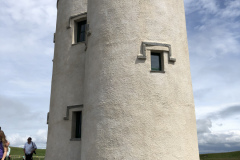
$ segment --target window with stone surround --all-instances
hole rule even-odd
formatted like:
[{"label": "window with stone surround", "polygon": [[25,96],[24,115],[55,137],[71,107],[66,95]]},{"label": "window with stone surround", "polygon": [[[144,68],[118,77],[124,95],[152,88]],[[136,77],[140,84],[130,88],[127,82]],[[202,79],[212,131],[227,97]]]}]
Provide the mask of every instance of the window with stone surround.
[{"label": "window with stone surround", "polygon": [[87,13],[82,13],[80,14],[74,15],[70,17],[69,18],[69,23],[67,27],[67,28],[72,30],[72,44],[77,44],[83,42],[87,41],[86,40],[87,24]]}]

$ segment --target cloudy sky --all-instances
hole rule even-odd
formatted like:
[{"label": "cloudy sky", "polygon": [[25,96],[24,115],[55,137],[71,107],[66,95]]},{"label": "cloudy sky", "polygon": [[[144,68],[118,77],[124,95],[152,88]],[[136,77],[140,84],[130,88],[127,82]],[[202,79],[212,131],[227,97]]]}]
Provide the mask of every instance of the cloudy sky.
[{"label": "cloudy sky", "polygon": [[[187,25],[189,49],[194,96],[195,100],[198,134],[199,147],[200,153],[220,152],[224,152],[240,150],[240,60],[240,0],[185,0],[185,4]],[[55,32],[56,16],[56,0],[17,0],[0,1],[0,114],[0,125],[5,132],[12,146],[22,147],[28,136],[32,136],[39,148],[45,148],[47,139],[47,126],[46,121],[49,108],[52,68],[52,61],[54,49],[53,38],[53,33]]]}]

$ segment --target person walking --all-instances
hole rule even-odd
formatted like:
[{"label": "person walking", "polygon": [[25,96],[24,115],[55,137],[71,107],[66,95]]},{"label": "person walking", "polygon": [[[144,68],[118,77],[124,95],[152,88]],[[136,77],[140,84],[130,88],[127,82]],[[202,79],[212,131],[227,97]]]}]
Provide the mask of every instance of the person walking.
[{"label": "person walking", "polygon": [[32,156],[34,152],[35,154],[35,151],[37,148],[36,144],[33,142],[32,143],[32,139],[30,136],[27,140],[27,141],[24,146],[24,152],[26,160],[32,160]]},{"label": "person walking", "polygon": [[7,154],[8,148],[8,140],[7,142],[6,137],[3,131],[1,129],[0,131],[0,160],[5,160]]}]

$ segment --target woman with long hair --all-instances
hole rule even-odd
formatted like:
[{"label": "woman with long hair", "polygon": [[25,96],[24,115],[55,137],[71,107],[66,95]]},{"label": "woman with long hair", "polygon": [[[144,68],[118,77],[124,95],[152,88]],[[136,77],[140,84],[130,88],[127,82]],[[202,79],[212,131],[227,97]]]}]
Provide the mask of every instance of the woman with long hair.
[{"label": "woman with long hair", "polygon": [[8,146],[8,140],[7,142],[6,137],[3,131],[1,129],[0,131],[0,160],[5,160],[7,154]]}]

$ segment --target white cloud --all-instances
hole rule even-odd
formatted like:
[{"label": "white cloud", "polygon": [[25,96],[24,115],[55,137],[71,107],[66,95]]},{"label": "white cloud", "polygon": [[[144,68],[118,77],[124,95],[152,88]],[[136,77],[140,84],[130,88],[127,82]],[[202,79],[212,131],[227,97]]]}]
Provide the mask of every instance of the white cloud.
[{"label": "white cloud", "polygon": [[185,8],[187,14],[190,14],[197,11],[202,14],[209,14],[216,13],[218,11],[218,7],[217,2],[219,1],[213,0],[184,0]]},{"label": "white cloud", "polygon": [[18,3],[17,4],[15,0],[10,0],[6,1],[3,1],[1,5],[3,6],[2,8],[2,12],[5,12],[7,16],[13,20],[11,21],[15,21],[28,24],[29,23],[33,23],[38,25],[42,25],[44,21],[46,25],[47,22],[52,22],[50,24],[51,25],[55,25],[53,22],[55,22],[56,9],[55,7],[56,1],[53,1],[43,0],[40,2],[37,0],[22,0]]},{"label": "white cloud", "polygon": [[220,1],[216,0],[185,0],[186,16],[188,32],[189,51],[190,55],[192,77],[197,119],[199,146],[201,153],[206,152],[222,152],[239,150],[239,138],[235,138],[239,136],[239,115],[240,75],[240,66],[239,62],[240,58],[240,20],[239,22],[240,17],[239,13],[240,9],[239,5],[240,1],[236,0],[224,0]]},{"label": "white cloud", "polygon": [[211,130],[210,130],[212,126],[212,123],[210,119],[198,119],[197,122],[197,130],[198,134],[207,133],[211,133]]},{"label": "white cloud", "polygon": [[218,13],[218,14],[224,18],[229,18],[234,17],[232,18],[239,16],[240,16],[240,1],[238,0],[235,0],[231,1],[225,1],[227,7],[223,11]]},{"label": "white cloud", "polygon": [[23,146],[28,136],[32,136],[34,140],[40,148],[45,148],[47,135],[47,126],[46,122],[47,118],[47,114],[49,107],[53,52],[54,52],[52,38],[55,31],[56,17],[56,1],[42,0],[21,0],[17,2],[14,0],[9,0],[7,1],[0,1],[0,41],[1,45],[0,50],[0,112],[3,113],[0,118],[0,125],[5,132],[12,146]]},{"label": "white cloud", "polygon": [[198,121],[197,119],[198,133],[198,141],[199,145],[200,153],[213,153],[218,152],[235,151],[239,150],[240,144],[240,130],[232,130],[217,132],[213,131],[212,126],[212,121],[208,119],[199,119]]},{"label": "white cloud", "polygon": [[28,139],[29,135],[25,135],[23,136],[17,133],[18,134],[11,134],[7,136],[7,139],[10,143],[10,147],[12,146],[19,147],[23,148],[24,145],[27,141],[27,137]]},{"label": "white cloud", "polygon": [[37,137],[34,139],[33,139],[38,146],[38,148],[46,148],[47,136],[47,130],[46,130],[40,129],[42,130],[38,130],[35,136]]},{"label": "white cloud", "polygon": [[10,143],[10,146],[13,146],[23,148],[24,144],[27,142],[27,138],[30,137],[32,137],[32,141],[36,144],[39,149],[43,149],[46,148],[47,136],[47,130],[38,130],[36,134],[19,134],[19,133],[7,135],[9,136],[7,138]]}]

